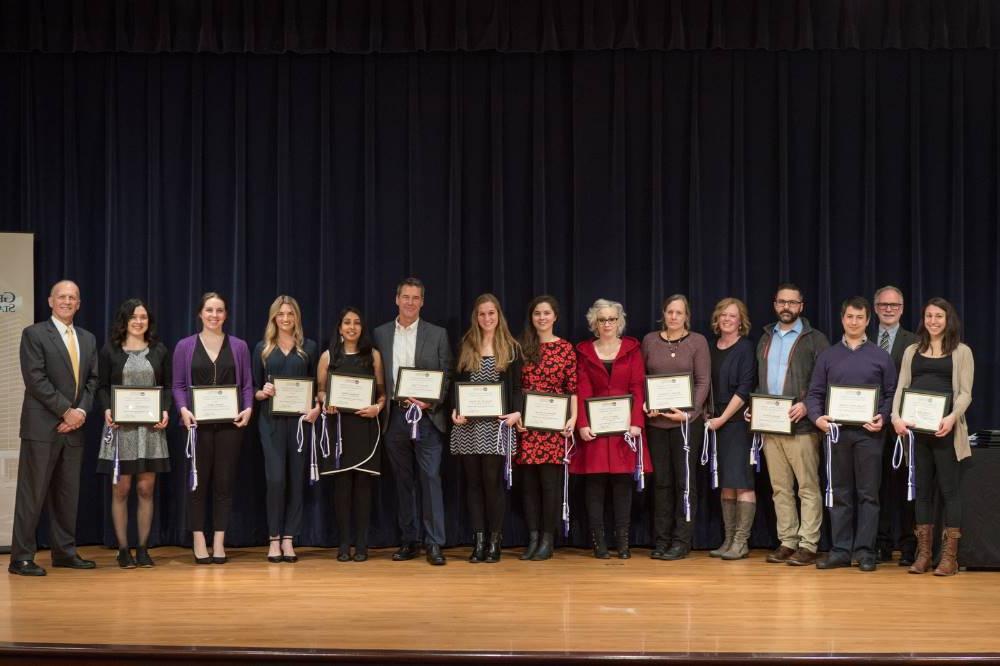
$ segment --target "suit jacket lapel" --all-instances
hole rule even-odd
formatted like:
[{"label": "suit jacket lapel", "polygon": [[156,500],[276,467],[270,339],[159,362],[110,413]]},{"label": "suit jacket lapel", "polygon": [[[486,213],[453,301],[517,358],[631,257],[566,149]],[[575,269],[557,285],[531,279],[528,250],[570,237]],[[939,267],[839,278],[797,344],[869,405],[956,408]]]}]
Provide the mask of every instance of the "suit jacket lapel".
[{"label": "suit jacket lapel", "polygon": [[[71,377],[73,376],[73,368],[65,342],[56,327],[50,319],[47,323],[47,329],[51,339],[52,343],[59,352]],[[82,346],[81,344],[81,358],[82,356]],[[81,361],[81,369],[83,366]]]},{"label": "suit jacket lapel", "polygon": [[414,355],[414,365],[419,367],[418,359],[421,357],[421,353],[426,342],[429,333],[422,320],[418,325],[418,327]]}]

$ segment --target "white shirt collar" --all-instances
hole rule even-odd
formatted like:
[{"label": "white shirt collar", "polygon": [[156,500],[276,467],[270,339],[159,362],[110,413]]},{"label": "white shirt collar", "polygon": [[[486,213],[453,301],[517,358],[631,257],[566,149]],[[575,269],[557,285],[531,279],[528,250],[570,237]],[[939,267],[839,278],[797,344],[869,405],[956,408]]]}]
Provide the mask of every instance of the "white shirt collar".
[{"label": "white shirt collar", "polygon": [[[58,319],[52,315],[51,320],[56,327],[59,332],[61,336],[65,337],[67,331],[70,326],[68,326]],[[75,327],[74,329],[74,335],[75,333]]]},{"label": "white shirt collar", "polygon": [[398,316],[395,320],[395,330],[398,332],[410,332],[415,330],[420,321],[419,317],[412,323],[408,326],[403,326],[399,321]]},{"label": "white shirt collar", "polygon": [[885,327],[880,322],[879,327],[879,332],[885,331],[889,333],[891,337],[895,334],[900,327],[900,323],[898,322],[890,327]]}]

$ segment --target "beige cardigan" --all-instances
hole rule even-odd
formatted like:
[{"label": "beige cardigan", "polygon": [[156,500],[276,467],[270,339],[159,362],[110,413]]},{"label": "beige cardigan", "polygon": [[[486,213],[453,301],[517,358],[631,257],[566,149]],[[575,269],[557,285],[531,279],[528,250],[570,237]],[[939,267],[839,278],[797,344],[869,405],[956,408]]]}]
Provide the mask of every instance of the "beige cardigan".
[{"label": "beige cardigan", "polygon": [[[971,349],[962,342],[952,353],[953,372],[952,381],[953,398],[951,414],[957,418],[953,431],[954,435],[954,445],[957,461],[972,456],[965,413],[972,400],[972,391],[974,375],[974,361]],[[903,390],[909,387],[912,379],[911,372],[912,359],[917,351],[918,344],[912,344],[905,349],[901,363],[897,386],[893,401],[892,414],[893,419],[899,418],[899,411]]]}]

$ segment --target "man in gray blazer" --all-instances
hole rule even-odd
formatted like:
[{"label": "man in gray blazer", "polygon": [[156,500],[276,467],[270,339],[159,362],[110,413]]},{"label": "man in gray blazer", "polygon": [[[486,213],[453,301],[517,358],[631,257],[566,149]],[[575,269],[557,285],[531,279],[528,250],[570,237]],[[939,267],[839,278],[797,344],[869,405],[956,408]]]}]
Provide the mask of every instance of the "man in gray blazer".
[{"label": "man in gray blazer", "polygon": [[[883,449],[883,469],[880,490],[880,510],[877,541],[877,560],[884,562],[891,561],[894,543],[893,532],[894,516],[899,515],[901,525],[899,566],[911,566],[915,557],[916,543],[914,533],[914,503],[906,500],[906,475],[900,470],[893,470],[890,465],[896,436],[892,428],[886,428],[886,445]],[[886,285],[875,292],[873,301],[878,323],[873,340],[878,346],[889,353],[898,373],[904,351],[908,346],[917,342],[917,336],[899,325],[904,311],[904,298],[900,289],[891,285]]]},{"label": "man in gray blazer", "polygon": [[98,357],[95,337],[72,323],[80,304],[79,289],[75,283],[64,279],[52,287],[48,301],[52,314],[50,319],[25,328],[20,342],[20,364],[25,387],[20,426],[21,441],[9,573],[30,576],[43,576],[47,572],[34,562],[37,526],[43,505],[47,504],[50,521],[50,537],[53,566],[80,569],[95,568],[94,562],[80,559],[75,546],[75,533],[81,464],[83,456],[83,426],[98,383]]},{"label": "man in gray blazer", "polygon": [[[417,500],[414,471],[414,459],[418,466],[419,491],[427,561],[435,565],[444,565],[446,561],[441,549],[445,542],[444,511],[440,472],[448,412],[442,400],[447,394],[452,357],[446,330],[418,318],[424,302],[424,284],[413,277],[402,280],[397,287],[396,303],[399,317],[374,329],[374,343],[382,355],[388,412],[385,429],[385,446],[395,479],[398,504],[398,520],[401,533],[401,546],[393,556],[394,561],[408,560],[418,556],[420,547],[417,519]],[[440,402],[432,404],[416,400],[395,400],[395,383],[399,367],[413,367],[446,372]],[[411,425],[406,422],[405,415],[412,402],[419,406],[424,414],[418,423],[419,439],[411,439]]]}]

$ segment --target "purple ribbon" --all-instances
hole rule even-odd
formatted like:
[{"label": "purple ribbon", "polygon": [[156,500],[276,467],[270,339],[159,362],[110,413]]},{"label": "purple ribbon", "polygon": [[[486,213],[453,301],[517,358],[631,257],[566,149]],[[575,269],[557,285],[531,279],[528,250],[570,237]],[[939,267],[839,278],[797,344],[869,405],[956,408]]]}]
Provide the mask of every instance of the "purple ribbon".
[{"label": "purple ribbon", "polygon": [[[916,497],[915,462],[915,437],[913,432],[909,429],[906,430],[908,440],[907,471],[907,501],[914,501]],[[894,470],[898,470],[901,465],[903,457],[903,447],[901,435],[896,437],[892,459],[892,466]]]},{"label": "purple ribbon", "polygon": [[421,408],[416,404],[411,402],[411,403],[404,416],[406,422],[411,425],[411,439],[415,441],[420,441],[420,438],[418,424],[422,417],[423,413]]},{"label": "purple ribbon", "polygon": [[193,424],[188,429],[185,453],[187,458],[191,460],[191,466],[189,476],[190,491],[195,491],[198,486],[198,477],[196,451],[197,445],[197,424]]},{"label": "purple ribbon", "polygon": [[564,436],[564,455],[562,460],[563,466],[563,491],[562,516],[564,531],[564,536],[568,536],[570,528],[569,480],[569,467],[572,455],[574,453],[576,444],[574,435],[571,432],[569,436]]},{"label": "purple ribbon", "polygon": [[717,433],[705,425],[700,462],[702,466],[710,464],[711,482],[711,488],[716,490],[719,486],[718,459],[717,450]]},{"label": "purple ribbon", "polygon": [[638,436],[633,436],[628,431],[624,435],[624,439],[630,450],[637,454],[636,465],[633,477],[637,484],[637,488],[638,492],[642,492],[645,488],[644,467],[644,459],[642,447],[642,436],[641,431]]},{"label": "purple ribbon", "polygon": [[827,508],[833,508],[832,460],[832,445],[838,442],[840,432],[839,425],[833,422],[828,423],[829,428],[825,437],[826,463],[827,483],[825,493],[825,499],[824,503]]}]

